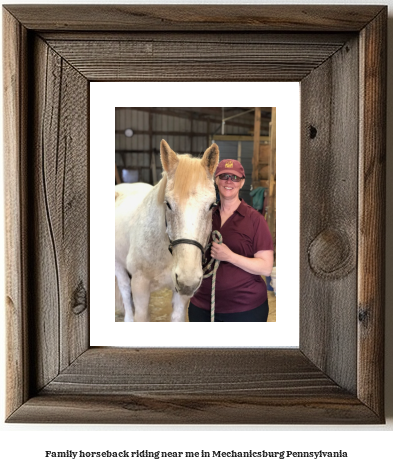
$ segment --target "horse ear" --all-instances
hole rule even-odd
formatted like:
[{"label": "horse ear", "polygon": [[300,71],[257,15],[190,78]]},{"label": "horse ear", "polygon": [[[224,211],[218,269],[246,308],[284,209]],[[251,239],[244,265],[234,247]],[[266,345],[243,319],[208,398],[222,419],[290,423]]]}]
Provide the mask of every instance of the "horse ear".
[{"label": "horse ear", "polygon": [[214,176],[214,173],[218,165],[219,161],[219,150],[218,145],[214,143],[206,150],[202,158],[202,165],[206,167],[211,176]]},{"label": "horse ear", "polygon": [[169,175],[175,172],[176,169],[179,162],[179,159],[174,151],[170,147],[166,141],[162,139],[160,144],[160,148],[161,160],[164,170]]}]

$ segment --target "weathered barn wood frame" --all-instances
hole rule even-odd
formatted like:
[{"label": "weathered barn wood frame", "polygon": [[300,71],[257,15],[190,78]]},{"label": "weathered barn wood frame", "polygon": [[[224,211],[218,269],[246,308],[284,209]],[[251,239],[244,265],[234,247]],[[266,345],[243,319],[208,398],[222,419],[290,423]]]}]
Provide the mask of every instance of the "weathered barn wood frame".
[{"label": "weathered barn wood frame", "polygon": [[[3,7],[4,36],[7,283],[7,422],[42,423],[383,423],[385,146],[386,52],[387,7],[372,6],[210,6],[12,5]],[[89,347],[89,337],[89,249],[89,195],[89,81],[299,81],[301,85],[301,268],[300,349],[124,349]]]}]

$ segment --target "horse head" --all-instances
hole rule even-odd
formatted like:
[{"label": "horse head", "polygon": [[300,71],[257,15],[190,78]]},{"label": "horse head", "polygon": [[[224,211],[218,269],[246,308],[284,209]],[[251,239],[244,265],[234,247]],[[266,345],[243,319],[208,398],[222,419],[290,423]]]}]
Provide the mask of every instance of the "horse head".
[{"label": "horse head", "polygon": [[161,158],[166,180],[164,203],[165,208],[166,230],[170,241],[174,244],[172,250],[173,261],[172,272],[172,278],[176,291],[183,295],[192,296],[199,287],[203,278],[201,248],[205,248],[209,240],[212,224],[212,209],[215,203],[216,196],[213,179],[219,160],[219,150],[216,144],[211,145],[205,152],[202,159],[193,158],[188,155],[177,155],[169,146],[166,141],[161,140]]}]

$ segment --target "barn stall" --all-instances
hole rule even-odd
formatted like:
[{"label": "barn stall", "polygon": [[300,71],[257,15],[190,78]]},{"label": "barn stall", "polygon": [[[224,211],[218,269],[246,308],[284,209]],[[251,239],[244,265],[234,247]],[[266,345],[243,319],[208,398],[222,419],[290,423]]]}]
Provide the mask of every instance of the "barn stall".
[{"label": "barn stall", "polygon": [[[239,108],[210,107],[206,108],[139,108],[117,107],[116,111],[115,130],[115,184],[141,182],[156,185],[162,177],[162,167],[160,159],[160,143],[162,139],[166,140],[173,150],[180,154],[187,153],[200,158],[205,150],[214,142],[218,145],[220,152],[220,160],[231,158],[242,162],[246,175],[245,184],[241,190],[240,197],[264,215],[273,238],[274,248],[276,240],[276,109],[271,107]],[[162,290],[152,293],[149,308],[150,320],[154,322],[165,322],[170,320],[172,291]],[[268,322],[276,322],[275,265],[271,278],[268,278],[269,317]],[[116,321],[121,322],[124,318],[120,295],[116,284]]]}]

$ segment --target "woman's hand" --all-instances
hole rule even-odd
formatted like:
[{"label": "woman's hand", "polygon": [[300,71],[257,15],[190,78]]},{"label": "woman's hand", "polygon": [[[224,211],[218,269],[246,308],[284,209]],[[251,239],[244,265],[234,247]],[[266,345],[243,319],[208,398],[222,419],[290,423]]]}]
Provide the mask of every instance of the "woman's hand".
[{"label": "woman's hand", "polygon": [[272,270],[274,259],[274,254],[272,250],[261,251],[257,252],[253,257],[249,258],[235,253],[228,248],[224,243],[218,244],[213,241],[211,249],[211,256],[217,260],[228,262],[238,267],[251,274],[269,276]]},{"label": "woman's hand", "polygon": [[230,262],[234,254],[228,247],[228,246],[223,243],[219,244],[215,242],[212,242],[211,252],[211,256],[216,260]]}]

